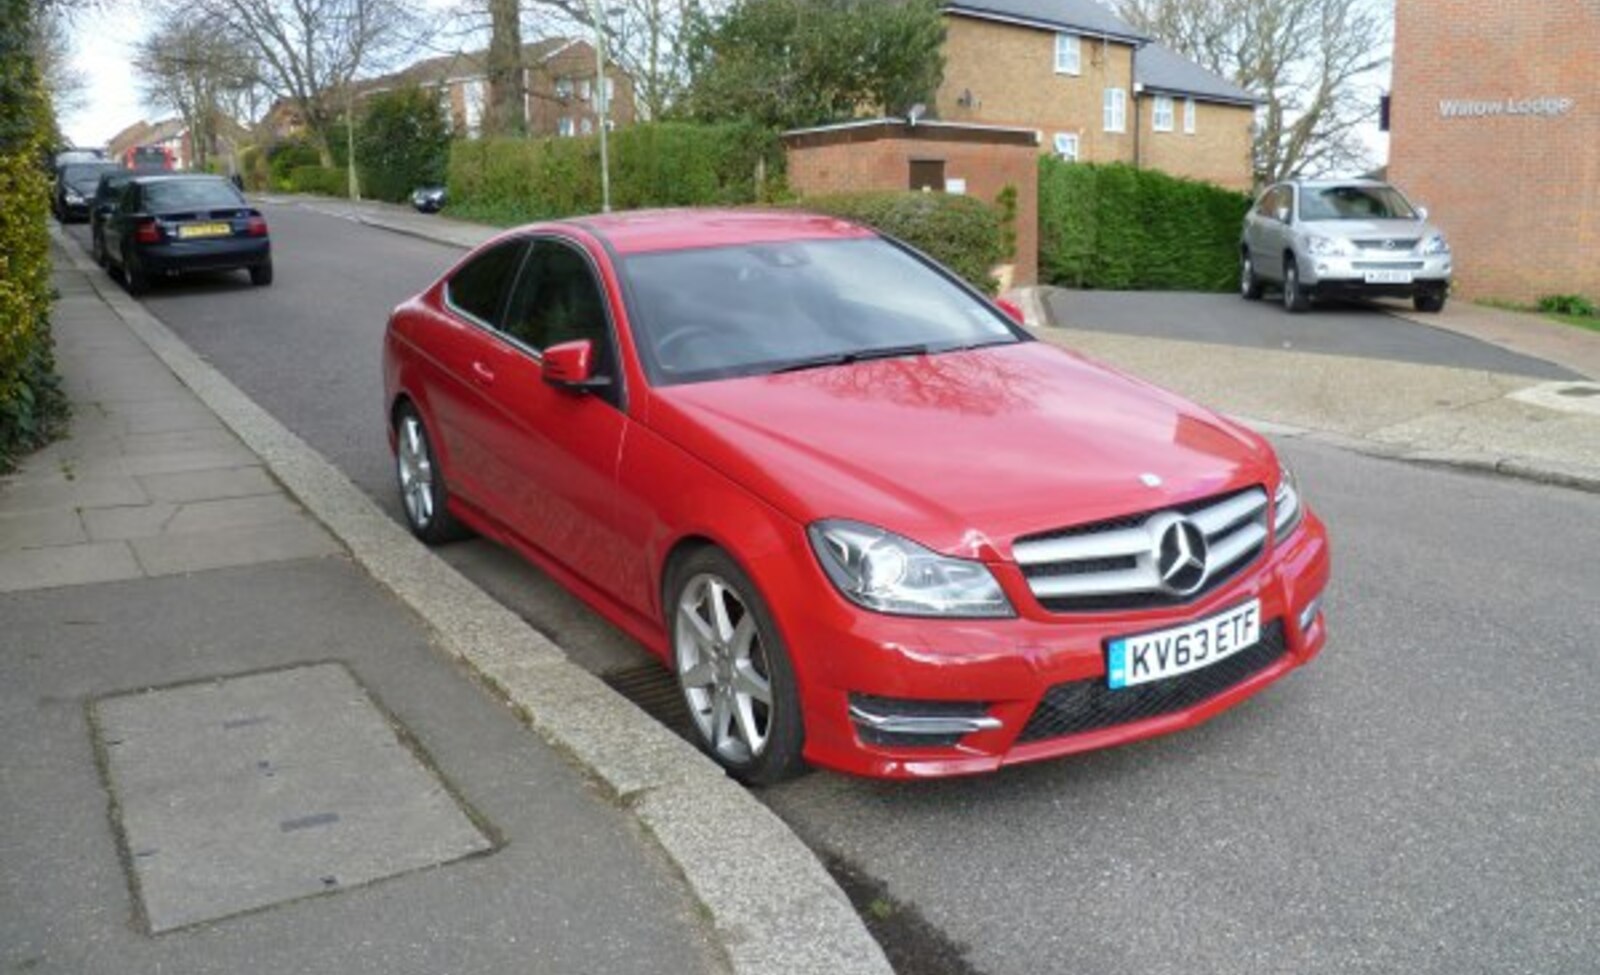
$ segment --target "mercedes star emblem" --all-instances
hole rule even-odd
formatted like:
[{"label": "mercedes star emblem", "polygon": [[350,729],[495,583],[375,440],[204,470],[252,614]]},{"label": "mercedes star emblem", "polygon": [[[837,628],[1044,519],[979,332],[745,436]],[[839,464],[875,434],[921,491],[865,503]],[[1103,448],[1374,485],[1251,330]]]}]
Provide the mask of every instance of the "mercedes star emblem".
[{"label": "mercedes star emblem", "polygon": [[1186,596],[1196,592],[1204,583],[1207,573],[1207,547],[1205,537],[1197,525],[1186,518],[1174,515],[1152,524],[1155,565],[1162,587],[1173,595]]}]

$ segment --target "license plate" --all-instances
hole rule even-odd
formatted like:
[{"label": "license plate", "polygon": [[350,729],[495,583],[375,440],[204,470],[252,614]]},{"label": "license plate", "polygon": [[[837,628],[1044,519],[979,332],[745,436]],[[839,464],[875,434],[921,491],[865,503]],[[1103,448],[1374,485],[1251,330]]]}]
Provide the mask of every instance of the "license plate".
[{"label": "license plate", "polygon": [[1108,684],[1111,689],[1118,689],[1181,675],[1216,663],[1260,641],[1259,599],[1251,601],[1190,624],[1139,635],[1113,639],[1108,645]]},{"label": "license plate", "polygon": [[1365,281],[1369,284],[1411,284],[1414,279],[1414,272],[1407,270],[1367,270],[1365,274]]},{"label": "license plate", "polygon": [[196,223],[179,226],[177,236],[182,239],[224,236],[231,234],[232,228],[230,224],[224,223]]}]

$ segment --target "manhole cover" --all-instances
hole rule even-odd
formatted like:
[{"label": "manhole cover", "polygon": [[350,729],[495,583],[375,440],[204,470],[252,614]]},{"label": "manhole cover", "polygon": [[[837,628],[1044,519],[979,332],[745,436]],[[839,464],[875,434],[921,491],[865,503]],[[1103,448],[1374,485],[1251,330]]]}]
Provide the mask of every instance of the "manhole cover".
[{"label": "manhole cover", "polygon": [[316,665],[111,696],[94,702],[93,713],[126,848],[124,854],[152,934],[399,874],[488,850],[492,845],[441,782],[402,741],[388,720],[346,669],[338,664]]}]

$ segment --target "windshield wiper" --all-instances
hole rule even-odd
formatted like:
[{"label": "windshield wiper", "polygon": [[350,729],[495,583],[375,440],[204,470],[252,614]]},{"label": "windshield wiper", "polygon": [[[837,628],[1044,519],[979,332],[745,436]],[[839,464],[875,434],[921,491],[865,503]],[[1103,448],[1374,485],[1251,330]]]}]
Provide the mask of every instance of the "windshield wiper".
[{"label": "windshield wiper", "polygon": [[928,355],[931,348],[926,344],[909,344],[898,346],[894,346],[822,355],[794,360],[780,365],[770,370],[773,374],[790,372],[878,359],[896,358],[905,356]]}]

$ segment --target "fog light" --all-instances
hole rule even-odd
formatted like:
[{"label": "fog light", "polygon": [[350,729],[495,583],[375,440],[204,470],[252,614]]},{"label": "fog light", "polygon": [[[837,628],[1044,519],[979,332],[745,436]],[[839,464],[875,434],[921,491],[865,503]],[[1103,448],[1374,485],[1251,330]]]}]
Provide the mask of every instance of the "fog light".
[{"label": "fog light", "polygon": [[1307,632],[1320,614],[1322,598],[1320,594],[1308,603],[1302,610],[1299,617],[1299,626],[1302,633]]}]

